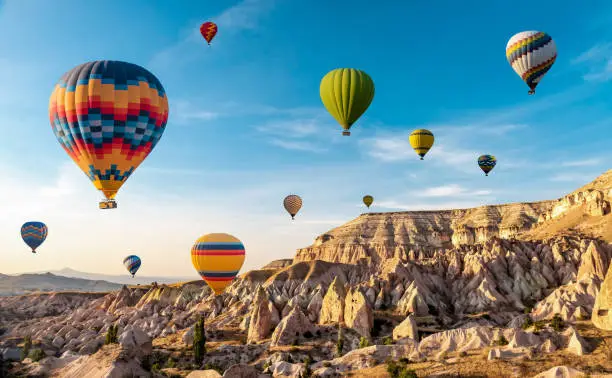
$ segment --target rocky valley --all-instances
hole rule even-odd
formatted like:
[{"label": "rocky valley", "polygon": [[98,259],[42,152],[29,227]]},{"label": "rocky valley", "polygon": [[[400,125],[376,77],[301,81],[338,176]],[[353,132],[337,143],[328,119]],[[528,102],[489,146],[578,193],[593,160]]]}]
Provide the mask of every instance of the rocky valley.
[{"label": "rocky valley", "polygon": [[[0,297],[0,352],[5,376],[99,377],[150,376],[225,377],[366,377],[433,377],[456,376],[487,377],[545,377],[612,376],[612,242],[610,203],[612,195],[612,170],[585,186],[557,200],[489,206],[457,210],[367,213],[316,238],[313,245],[297,250],[294,259],[276,261],[238,277],[223,294],[215,296],[203,281],[130,286],[104,293],[57,292]],[[202,318],[206,349],[202,362],[195,362],[194,340],[202,340],[198,320]]]}]

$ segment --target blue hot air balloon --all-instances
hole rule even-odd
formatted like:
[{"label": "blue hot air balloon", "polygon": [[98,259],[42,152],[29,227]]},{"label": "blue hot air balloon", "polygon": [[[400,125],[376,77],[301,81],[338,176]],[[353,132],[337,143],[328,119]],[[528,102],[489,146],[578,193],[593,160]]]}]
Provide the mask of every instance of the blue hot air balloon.
[{"label": "blue hot air balloon", "polygon": [[36,249],[44,242],[47,236],[48,231],[47,227],[44,223],[36,221],[31,221],[23,224],[21,228],[21,235],[25,243],[32,249],[32,253],[36,253]]},{"label": "blue hot air balloon", "polygon": [[141,260],[138,256],[134,255],[128,255],[123,261],[124,266],[125,266],[132,276],[133,277],[140,267],[141,265]]}]

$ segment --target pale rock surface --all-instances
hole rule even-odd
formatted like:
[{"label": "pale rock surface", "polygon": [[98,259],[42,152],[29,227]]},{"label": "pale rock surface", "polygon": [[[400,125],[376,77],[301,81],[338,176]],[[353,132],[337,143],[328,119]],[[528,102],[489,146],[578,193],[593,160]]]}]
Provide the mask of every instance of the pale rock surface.
[{"label": "pale rock surface", "polygon": [[256,293],[251,314],[249,327],[248,330],[247,343],[253,343],[261,341],[267,338],[270,334],[272,326],[272,318],[269,303],[268,294],[262,286],[259,286]]},{"label": "pale rock surface", "polygon": [[223,376],[220,374],[215,370],[210,369],[208,370],[195,370],[190,372],[186,377],[187,378],[219,378]]},{"label": "pale rock surface", "polygon": [[396,327],[394,329],[392,335],[394,340],[401,339],[407,337],[417,341],[419,340],[418,335],[418,331],[417,324],[413,315],[409,315]]},{"label": "pale rock surface", "polygon": [[585,374],[578,370],[571,367],[563,366],[556,366],[546,371],[536,375],[532,378],[584,378]]},{"label": "pale rock surface", "polygon": [[282,319],[272,335],[271,340],[271,345],[273,346],[292,345],[308,338],[314,337],[315,330],[312,324],[299,307],[294,307],[286,317]]},{"label": "pale rock surface", "polygon": [[368,338],[372,337],[370,333],[373,326],[373,319],[372,310],[364,294],[357,288],[352,288],[347,292],[345,302],[344,321],[346,326],[353,329],[362,336]]},{"label": "pale rock surface", "polygon": [[319,320],[320,324],[343,323],[344,321],[345,304],[346,292],[343,284],[337,276],[332,282],[327,291],[323,299]]},{"label": "pale rock surface", "polygon": [[612,331],[612,264],[610,264],[604,282],[602,283],[593,308],[592,317],[593,324],[597,327],[604,330]]}]

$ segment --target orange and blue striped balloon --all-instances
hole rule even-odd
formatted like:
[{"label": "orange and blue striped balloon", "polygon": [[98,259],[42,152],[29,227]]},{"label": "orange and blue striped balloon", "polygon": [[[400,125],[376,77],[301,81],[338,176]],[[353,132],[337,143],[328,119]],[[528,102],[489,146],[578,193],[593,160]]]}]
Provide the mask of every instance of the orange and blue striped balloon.
[{"label": "orange and blue striped balloon", "polygon": [[231,284],[232,280],[237,276],[245,260],[245,249],[243,243],[238,239],[231,235],[223,233],[212,233],[200,237],[195,243],[191,250],[192,264],[202,278],[217,295],[223,292],[224,289]]},{"label": "orange and blue striped balloon", "polygon": [[48,230],[47,226],[43,222],[31,221],[23,224],[21,228],[21,234],[22,238],[27,245],[32,249],[32,253],[36,253],[36,249],[44,242],[47,236]]},{"label": "orange and blue striped balloon", "polygon": [[118,61],[92,61],[78,66],[65,73],[56,85],[50,97],[49,106],[49,114],[51,126],[58,141],[70,157],[88,177],[97,189],[101,191],[107,199],[112,200],[120,188],[152,151],[163,135],[169,114],[168,101],[164,88],[160,82],[151,72],[140,66],[130,63]]}]

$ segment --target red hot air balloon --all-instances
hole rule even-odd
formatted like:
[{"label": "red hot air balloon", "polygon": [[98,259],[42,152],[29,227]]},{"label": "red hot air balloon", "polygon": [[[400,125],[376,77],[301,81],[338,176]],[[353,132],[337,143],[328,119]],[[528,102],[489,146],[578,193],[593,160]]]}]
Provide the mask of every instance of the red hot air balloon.
[{"label": "red hot air balloon", "polygon": [[210,43],[217,33],[218,28],[216,24],[212,22],[206,22],[201,25],[200,30],[200,31],[202,35],[209,45],[210,45]]}]

